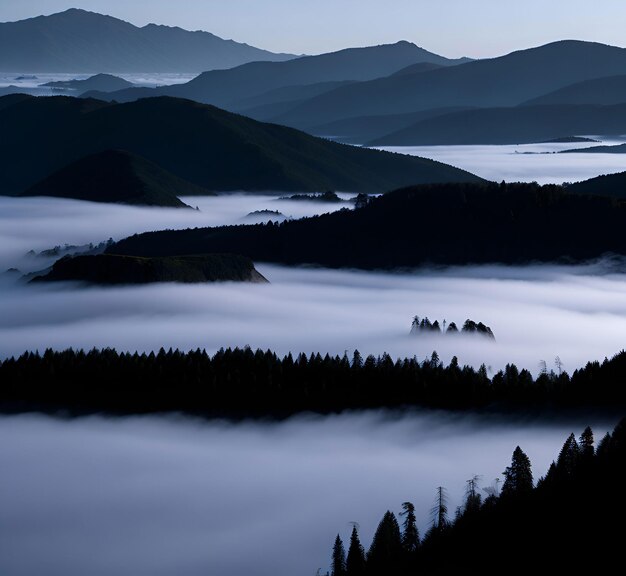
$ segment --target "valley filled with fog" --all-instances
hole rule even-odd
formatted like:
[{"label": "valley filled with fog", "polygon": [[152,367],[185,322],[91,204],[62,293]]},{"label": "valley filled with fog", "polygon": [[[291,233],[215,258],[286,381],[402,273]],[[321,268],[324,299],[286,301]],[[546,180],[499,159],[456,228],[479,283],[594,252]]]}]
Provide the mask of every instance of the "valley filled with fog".
[{"label": "valley filled with fog", "polygon": [[[583,266],[548,265],[464,267],[385,273],[255,264],[271,284],[164,284],[122,287],[87,287],[76,284],[25,285],[19,275],[45,269],[59,256],[38,256],[39,252],[54,246],[96,244],[111,237],[116,240],[136,232],[159,229],[247,223],[249,212],[272,210],[292,218],[345,208],[352,204],[279,200],[275,195],[233,195],[184,199],[201,210],[142,208],[42,198],[0,198],[0,265],[2,269],[17,268],[21,271],[4,273],[0,279],[0,354],[4,358],[30,350],[107,347],[128,351],[146,351],[173,348],[187,350],[203,348],[212,353],[223,347],[249,347],[275,350],[278,354],[314,352],[351,355],[356,348],[363,354],[427,358],[435,349],[446,364],[456,354],[461,364],[486,365],[492,374],[511,362],[537,373],[541,361],[551,370],[557,356],[569,373],[590,360],[600,360],[621,350],[626,329],[626,277],[623,261],[610,258]],[[496,342],[478,337],[429,335],[409,336],[411,322],[414,315],[460,325],[468,318],[492,327]],[[256,219],[280,219],[274,214],[259,214]]]},{"label": "valley filled with fog", "polygon": [[479,175],[487,180],[512,182],[523,181],[527,182],[535,181],[541,184],[561,184],[565,182],[576,182],[596,177],[601,174],[610,174],[626,170],[626,157],[622,154],[596,153],[581,153],[561,154],[559,152],[603,145],[609,146],[622,144],[624,140],[604,138],[591,136],[600,142],[564,143],[545,143],[514,145],[467,145],[380,147],[381,150],[409,154],[443,162]]},{"label": "valley filled with fog", "polygon": [[[593,424],[598,438],[616,422],[587,414],[565,421],[467,416],[430,412],[364,413],[325,417],[301,416],[276,424],[203,422],[181,417],[55,419],[29,415],[0,417],[2,473],[0,491],[5,495],[0,526],[0,572],[14,575],[44,573],[53,576],[82,572],[96,576],[121,572],[137,575],[312,575],[326,569],[334,533],[347,539],[353,522],[358,522],[367,546],[382,514],[408,500],[415,502],[421,534],[428,528],[436,486],[448,487],[451,513],[461,503],[466,481],[478,473],[482,487],[489,487],[509,463],[512,450],[520,444],[532,459],[536,478],[545,473],[568,434]],[[298,218],[353,206],[347,203],[279,200],[277,195],[230,194],[216,197],[187,197],[182,200],[200,210],[143,208],[44,198],[0,198],[0,266],[19,269],[0,278],[0,354],[3,359],[30,350],[108,347],[131,351],[203,348],[210,352],[230,346],[272,349],[279,353],[383,354],[424,359],[436,350],[445,364],[455,355],[461,364],[486,365],[490,376],[511,361],[537,375],[541,366],[570,371],[623,349],[626,330],[626,263],[613,257],[582,265],[477,266],[380,272],[255,264],[271,284],[163,284],[109,288],[68,284],[28,285],[18,277],[50,266],[56,257],[38,253],[56,246],[94,244],[144,231]],[[462,324],[468,317],[492,327],[496,341],[477,336],[409,335],[413,315]],[[536,165],[528,180],[555,181],[598,174],[568,173],[561,159],[578,162],[581,156],[513,155],[513,160]],[[509,147],[500,147],[482,173],[494,179],[512,178],[504,164]],[[467,149],[464,168],[471,168],[475,151]]]}]

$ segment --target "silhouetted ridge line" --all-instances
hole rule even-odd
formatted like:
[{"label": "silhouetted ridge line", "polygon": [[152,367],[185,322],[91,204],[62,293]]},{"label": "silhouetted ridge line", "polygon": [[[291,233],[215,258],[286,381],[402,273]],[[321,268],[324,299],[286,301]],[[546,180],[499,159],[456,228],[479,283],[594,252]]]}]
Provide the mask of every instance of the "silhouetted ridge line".
[{"label": "silhouetted ridge line", "polygon": [[445,367],[436,352],[423,361],[413,358],[393,360],[388,354],[364,358],[355,350],[351,358],[318,354],[279,357],[275,352],[246,349],[220,349],[214,356],[200,350],[185,353],[175,350],[146,353],[119,353],[111,349],[48,351],[42,354],[28,352],[17,358],[10,358],[0,363],[0,411],[5,412],[39,411],[52,413],[83,414],[101,412],[116,414],[137,414],[163,412],[180,412],[208,417],[283,417],[302,412],[330,413],[356,409],[429,407],[465,410],[565,410],[575,408],[598,409],[609,413],[626,405],[626,389],[620,384],[626,377],[626,352],[619,353],[610,360],[589,363],[569,376],[557,362],[555,371],[544,371],[536,378],[527,370],[511,364],[490,378],[484,365],[478,369],[459,365],[456,357]]}]

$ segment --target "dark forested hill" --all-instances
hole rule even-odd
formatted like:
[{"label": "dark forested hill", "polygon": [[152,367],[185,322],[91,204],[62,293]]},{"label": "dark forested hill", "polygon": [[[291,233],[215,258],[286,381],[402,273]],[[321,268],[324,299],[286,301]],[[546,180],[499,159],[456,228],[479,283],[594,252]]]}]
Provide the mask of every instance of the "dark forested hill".
[{"label": "dark forested hill", "polygon": [[426,517],[429,511],[417,510],[410,501],[402,504],[404,520],[402,530],[394,513],[388,511],[383,517],[366,554],[361,544],[357,528],[353,528],[347,561],[342,540],[337,535],[332,556],[332,576],[356,576],[360,574],[383,576],[483,574],[487,576],[502,574],[520,576],[533,573],[582,575],[611,573],[621,562],[623,533],[620,523],[615,521],[626,513],[626,495],[622,487],[626,480],[626,419],[597,442],[592,429],[588,426],[577,439],[573,433],[569,436],[544,477],[535,478],[531,461],[520,446],[515,447],[509,466],[503,472],[504,482],[485,489],[485,499],[480,488],[481,479],[478,475],[467,481],[464,501],[453,519],[448,509],[447,490],[433,487],[434,504],[429,530],[420,536],[416,519]]},{"label": "dark forested hill", "polygon": [[239,282],[266,282],[265,278],[255,269],[251,260],[241,256],[229,254],[212,254],[157,258],[143,258],[101,254],[91,255],[67,256],[57,261],[48,273],[34,278],[31,282],[44,282],[77,281],[102,285],[125,285],[164,282],[197,283],[234,281]]},{"label": "dark forested hill", "polygon": [[0,23],[0,70],[22,72],[200,72],[213,69],[233,67],[247,62],[263,60],[286,60],[294,56],[285,54],[276,54],[230,40],[225,40],[207,32],[190,32],[180,28],[149,24],[140,28],[129,23],[112,17],[78,9],[70,9],[64,12],[13,22]]},{"label": "dark forested hill", "polygon": [[0,99],[0,191],[5,194],[18,194],[54,172],[87,155],[114,149],[124,150],[147,159],[179,177],[209,190],[349,191],[382,192],[401,186],[427,182],[480,181],[478,177],[444,164],[425,159],[356,148],[313,137],[293,129],[259,122],[191,101],[164,97],[147,99],[125,104],[112,104],[94,100],[63,97],[43,98],[23,98],[9,96],[9,105],[3,107],[4,97]]},{"label": "dark forested hill", "polygon": [[106,150],[106,151],[85,157],[54,173],[25,191],[21,196],[49,196],[98,202],[167,207],[189,207],[177,198],[184,195],[210,195],[210,192],[177,177],[149,161],[121,150]]},{"label": "dark forested hill", "polygon": [[110,253],[137,255],[167,255],[230,251],[243,254],[257,261],[371,269],[413,267],[430,264],[513,263],[566,260],[579,261],[598,257],[607,252],[626,254],[626,239],[622,232],[626,223],[626,205],[610,198],[569,194],[562,187],[531,184],[445,184],[421,186],[399,190],[370,201],[365,207],[277,225],[241,226],[147,233],[127,238],[109,248]]},{"label": "dark forested hill", "polygon": [[621,199],[626,199],[626,172],[622,172],[616,174],[604,175],[584,181],[575,183],[567,186],[567,192],[608,196]]}]

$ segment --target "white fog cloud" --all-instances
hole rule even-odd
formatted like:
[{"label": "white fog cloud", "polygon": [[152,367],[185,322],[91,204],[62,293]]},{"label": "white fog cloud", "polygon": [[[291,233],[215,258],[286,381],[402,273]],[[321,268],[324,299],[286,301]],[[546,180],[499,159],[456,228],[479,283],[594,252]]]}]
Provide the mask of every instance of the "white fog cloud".
[{"label": "white fog cloud", "polygon": [[[551,154],[562,150],[582,148],[599,145],[594,143],[566,143],[562,144],[490,145],[388,147],[380,148],[385,150],[424,157],[446,163],[471,172],[491,181],[524,182],[536,181],[541,184],[571,182],[581,181],[601,175],[626,171],[626,154]],[[602,145],[622,144],[623,141],[605,140]]]},{"label": "white fog cloud", "polygon": [[[212,353],[222,347],[248,346],[274,350],[280,354],[306,352],[352,353],[356,347],[363,355],[389,353],[394,357],[428,357],[435,349],[446,364],[455,354],[461,362],[477,366],[484,363],[496,371],[511,361],[536,373],[541,359],[551,366],[558,355],[569,372],[591,360],[609,357],[623,348],[626,329],[626,274],[613,272],[601,274],[602,264],[578,268],[542,266],[511,268],[492,266],[397,274],[291,268],[258,264],[258,268],[272,283],[268,285],[247,284],[161,285],[107,288],[59,284],[40,286],[4,286],[0,303],[0,352],[5,357],[28,350],[104,347],[109,346],[124,350],[157,350],[162,346],[187,350],[203,347]],[[462,324],[467,317],[485,323],[494,330],[496,342],[478,337],[408,336],[413,315]]]}]

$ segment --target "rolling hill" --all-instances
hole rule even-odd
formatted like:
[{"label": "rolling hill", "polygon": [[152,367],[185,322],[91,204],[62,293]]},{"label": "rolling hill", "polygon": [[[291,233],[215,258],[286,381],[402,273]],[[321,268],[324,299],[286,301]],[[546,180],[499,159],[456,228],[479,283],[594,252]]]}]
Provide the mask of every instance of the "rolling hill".
[{"label": "rolling hill", "polygon": [[13,22],[0,23],[0,70],[8,72],[81,72],[86,73],[111,72],[200,72],[213,69],[237,66],[247,62],[263,60],[282,61],[294,57],[287,54],[276,54],[244,44],[222,39],[210,33],[201,31],[191,32],[179,28],[150,24],[140,28],[119,19],[83,10],[73,8],[64,12]]},{"label": "rolling hill", "polygon": [[425,159],[357,148],[327,141],[285,127],[262,123],[206,105],[186,100],[163,97],[146,99],[124,104],[112,104],[94,100],[63,97],[21,99],[10,95],[10,105],[3,107],[4,99],[0,97],[0,125],[3,137],[0,141],[0,190],[5,194],[19,194],[54,172],[85,156],[113,149],[124,150],[147,159],[175,175],[210,191],[263,190],[292,191],[315,191],[338,190],[368,192],[384,192],[397,187],[418,183],[458,181],[481,181],[477,176],[444,164]]},{"label": "rolling hill", "polygon": [[583,104],[610,105],[626,103],[626,75],[613,76],[583,81],[565,87],[545,95],[529,100],[523,104],[528,106],[561,104],[578,105]]},{"label": "rolling hill", "polygon": [[31,282],[79,281],[99,285],[126,285],[162,282],[195,283],[232,281],[241,282],[268,282],[256,269],[250,259],[232,254],[213,254],[157,258],[141,258],[106,254],[94,255],[67,256],[58,260],[49,272],[44,275],[33,278]]},{"label": "rolling hill", "polygon": [[117,203],[134,205],[190,208],[177,197],[184,195],[210,195],[208,191],[181,179],[166,171],[155,164],[137,156],[121,150],[108,150],[80,159],[52,174],[26,191],[20,196],[47,196],[105,203]]},{"label": "rolling hill", "polygon": [[334,268],[391,269],[436,265],[463,265],[475,263],[523,264],[536,261],[551,262],[560,261],[575,262],[596,258],[608,252],[626,255],[626,238],[622,232],[626,223],[626,205],[612,198],[567,193],[562,187],[521,184],[464,183],[419,186],[395,191],[372,200],[366,206],[350,211],[342,211],[311,218],[275,224],[157,232],[135,235],[108,247],[109,253],[139,256],[165,256],[229,250],[250,257],[255,261],[272,262],[290,265],[311,264]]},{"label": "rolling hill", "polygon": [[617,174],[602,175],[595,178],[580,182],[575,183],[567,186],[567,191],[572,193],[608,196],[620,199],[626,199],[626,172],[616,173]]},{"label": "rolling hill", "polygon": [[53,81],[40,85],[42,86],[60,90],[76,91],[79,94],[92,90],[96,90],[106,92],[111,92],[128,88],[134,86],[131,82],[110,74],[105,74],[101,73],[82,80],[77,79],[66,81]]},{"label": "rolling hill", "polygon": [[456,112],[425,119],[398,131],[368,142],[368,146],[386,146],[464,144],[519,144],[540,142],[560,138],[564,135],[619,135],[626,132],[626,104],[612,106],[574,105],[533,106],[475,109]]}]

